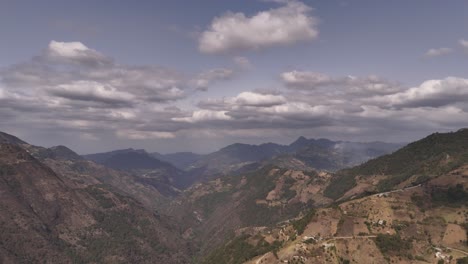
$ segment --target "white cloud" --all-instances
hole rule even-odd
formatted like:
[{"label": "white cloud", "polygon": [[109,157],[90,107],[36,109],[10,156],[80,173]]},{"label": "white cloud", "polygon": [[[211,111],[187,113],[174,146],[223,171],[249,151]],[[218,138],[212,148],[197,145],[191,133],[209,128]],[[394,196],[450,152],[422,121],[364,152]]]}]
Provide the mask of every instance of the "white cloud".
[{"label": "white cloud", "polygon": [[170,132],[150,131],[125,130],[118,130],[116,133],[117,137],[127,139],[139,140],[152,139],[164,139],[175,138],[175,134]]},{"label": "white cloud", "polygon": [[334,77],[321,73],[309,71],[301,71],[293,70],[295,71],[285,72],[280,75],[281,79],[289,88],[298,89],[315,93],[318,93],[318,88],[326,88],[321,92],[330,96],[342,94],[361,96],[363,94],[388,94],[396,92],[400,90],[398,83],[390,82],[377,76],[373,75],[362,77],[350,76],[352,75],[344,76]]},{"label": "white cloud", "polygon": [[196,88],[196,89],[203,90],[207,90],[209,86],[218,81],[230,79],[234,75],[234,71],[229,69],[221,68],[217,68],[219,69],[214,69],[203,72],[196,77],[192,82]]},{"label": "white cloud", "polygon": [[329,76],[325,74],[315,72],[305,71],[299,71],[293,70],[295,71],[285,72],[281,74],[282,80],[288,85],[293,87],[310,88],[314,88],[318,86],[325,85],[329,85],[333,83],[333,79]]},{"label": "white cloud", "polygon": [[199,36],[199,49],[201,52],[214,54],[219,53],[224,53],[239,50],[246,50],[266,48],[267,47],[291,44],[302,41],[308,41],[318,38],[317,19],[310,14],[312,8],[299,1],[291,0],[293,1],[281,1],[282,7],[260,12],[250,17],[242,13],[235,13],[229,12],[213,20],[209,28]]},{"label": "white cloud", "polygon": [[51,54],[63,57],[74,58],[80,57],[86,54],[84,53],[91,50],[90,49],[80,42],[63,42],[51,41],[49,44],[48,49]]},{"label": "white cloud", "polygon": [[201,110],[194,111],[190,117],[185,117],[173,118],[172,120],[179,122],[185,122],[192,123],[208,121],[227,120],[231,120],[231,117],[226,114],[228,112],[224,111],[203,110],[205,109]]},{"label": "white cloud", "polygon": [[283,104],[287,101],[286,100],[282,95],[264,94],[257,93],[253,92],[243,92],[241,93],[235,97],[228,100],[228,102],[238,105],[248,106],[261,107],[277,105]]},{"label": "white cloud", "polygon": [[459,39],[459,44],[460,44],[464,51],[468,53],[468,40],[462,39],[460,41]]},{"label": "white cloud", "polygon": [[0,85],[0,99],[2,99],[6,98],[6,93],[2,87]]},{"label": "white cloud", "polygon": [[426,52],[424,56],[427,57],[434,57],[446,55],[451,54],[453,50],[450,48],[439,48],[435,49],[430,49]]},{"label": "white cloud", "polygon": [[81,63],[85,63],[91,65],[99,65],[111,63],[112,61],[111,59],[98,52],[95,50],[89,48],[80,42],[59,42],[52,40],[49,44],[46,53],[46,58],[54,60],[65,60],[71,62]]},{"label": "white cloud", "polygon": [[98,82],[92,81],[86,81],[82,80],[80,81],[74,81],[68,84],[63,84],[55,86],[49,89],[52,94],[56,96],[66,98],[71,100],[96,101],[111,104],[118,104],[120,103],[131,104],[134,97],[132,94],[125,92],[119,91],[114,87],[110,85],[106,85]]},{"label": "white cloud", "polygon": [[441,80],[429,80],[424,82],[419,86],[410,88],[404,91],[398,93],[382,96],[373,97],[369,101],[385,106],[398,107],[437,107],[444,106],[460,102],[468,102],[468,79],[453,77],[448,77]]},{"label": "white cloud", "polygon": [[251,69],[252,67],[252,65],[248,58],[240,56],[237,56],[233,58],[233,62],[239,67],[244,70]]}]

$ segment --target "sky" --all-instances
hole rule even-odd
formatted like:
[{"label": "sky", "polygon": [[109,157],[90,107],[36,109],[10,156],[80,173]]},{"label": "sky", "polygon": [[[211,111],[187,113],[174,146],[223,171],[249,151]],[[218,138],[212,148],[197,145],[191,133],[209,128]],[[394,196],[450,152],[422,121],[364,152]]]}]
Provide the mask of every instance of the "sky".
[{"label": "sky", "polygon": [[328,0],[324,1],[272,0],[128,1],[0,0],[0,131],[13,134],[34,145],[46,146],[65,145],[82,154],[132,147],[165,153],[184,151],[207,153],[236,142],[255,144],[270,142],[289,144],[300,136],[352,141],[411,142],[434,132],[455,131],[468,125],[468,1],[432,1]]}]

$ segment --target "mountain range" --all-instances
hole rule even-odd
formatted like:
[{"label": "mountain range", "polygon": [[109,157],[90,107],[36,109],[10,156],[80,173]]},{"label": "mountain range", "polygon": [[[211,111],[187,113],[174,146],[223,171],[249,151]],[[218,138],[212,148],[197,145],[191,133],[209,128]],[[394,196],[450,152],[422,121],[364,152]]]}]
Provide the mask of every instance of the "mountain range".
[{"label": "mountain range", "polygon": [[14,136],[0,132],[0,206],[6,214],[0,214],[0,262],[6,263],[178,263],[431,263],[465,261],[468,250],[467,238],[468,218],[468,129],[449,133],[436,133],[405,146],[378,142],[360,143],[300,138],[288,146],[271,143],[259,145],[233,144],[211,154],[201,155],[190,153],[160,154],[130,149],[81,156],[64,146],[46,148],[32,145]]}]

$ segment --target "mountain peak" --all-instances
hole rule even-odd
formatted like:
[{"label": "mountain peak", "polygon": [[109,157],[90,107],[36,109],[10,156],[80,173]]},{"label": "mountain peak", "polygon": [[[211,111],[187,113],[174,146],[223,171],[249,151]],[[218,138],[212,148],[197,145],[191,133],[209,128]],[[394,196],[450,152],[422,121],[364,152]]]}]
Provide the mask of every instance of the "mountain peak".
[{"label": "mountain peak", "polygon": [[15,144],[29,144],[14,136],[0,131],[0,143]]}]

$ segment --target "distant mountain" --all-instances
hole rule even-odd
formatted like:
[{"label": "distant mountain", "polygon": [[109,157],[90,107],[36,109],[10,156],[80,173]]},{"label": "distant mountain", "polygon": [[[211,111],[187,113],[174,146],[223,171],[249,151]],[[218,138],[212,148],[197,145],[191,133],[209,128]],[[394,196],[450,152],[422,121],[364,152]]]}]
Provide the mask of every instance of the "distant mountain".
[{"label": "distant mountain", "polygon": [[[184,200],[190,206],[187,212],[194,212],[200,223],[196,230],[205,243],[205,251],[201,256],[201,263],[356,263],[414,263],[415,259],[421,262],[441,263],[441,259],[462,259],[466,256],[468,229],[466,207],[468,200],[468,129],[450,133],[436,133],[406,146],[390,154],[373,159],[354,167],[337,171],[336,173],[289,169],[267,165],[258,170],[233,177],[225,176],[191,187],[185,194]],[[353,143],[322,140],[317,144],[308,144],[308,139],[300,138],[294,148],[299,149],[290,156],[290,162],[300,162],[292,156],[299,156],[310,151],[314,164],[337,165],[318,161],[337,160],[351,153],[357,153],[362,157],[375,155],[387,147],[393,147],[379,143]],[[235,235],[223,242],[221,238],[230,233]],[[358,158],[338,160],[349,162],[359,162]],[[270,162],[283,160],[281,155]],[[435,251],[426,251],[432,247],[438,247]],[[462,250],[454,253],[451,248]]]},{"label": "distant mountain", "polygon": [[84,159],[95,161],[93,162],[99,163],[101,164],[105,162],[110,158],[118,154],[135,153],[145,153],[146,151],[141,149],[137,149],[137,150],[130,148],[127,149],[117,150],[107,152],[91,154],[83,155]]},{"label": "distant mountain", "polygon": [[290,156],[302,161],[310,167],[320,170],[335,171],[341,169],[358,165],[370,159],[386,154],[390,153],[400,148],[403,145],[399,144],[378,142],[362,143],[358,142],[332,141],[324,139],[314,140],[302,141],[303,147],[301,147],[295,142],[289,146],[298,147],[296,152]]},{"label": "distant mountain", "polygon": [[178,192],[174,188],[186,188],[185,172],[175,167],[169,163],[158,159],[148,153],[144,150],[135,150],[130,148],[130,149],[119,150],[103,153],[84,155],[84,158],[94,161],[107,167],[132,173],[141,183],[152,185],[162,192],[169,195],[174,195]]},{"label": "distant mountain", "polygon": [[162,154],[155,152],[150,154],[161,161],[165,161],[180,169],[184,170],[202,158],[204,155],[194,153],[190,152],[181,152],[166,154]]},{"label": "distant mountain", "polygon": [[326,139],[308,139],[304,137],[300,137],[289,145],[283,145],[272,143],[267,143],[256,145],[237,143],[230,145],[210,154],[202,155],[189,152],[181,152],[169,154],[149,153],[141,149],[124,149],[101,153],[85,155],[83,157],[114,169],[129,171],[139,176],[157,175],[160,179],[166,177],[165,181],[180,189],[184,189],[196,182],[212,179],[219,176],[243,173],[256,170],[267,164],[271,164],[292,169],[319,170],[335,171],[344,168],[356,165],[381,155],[387,154],[399,148],[400,144],[377,142],[366,143],[337,141],[333,141]]},{"label": "distant mountain", "polygon": [[27,144],[27,143],[16,137],[12,135],[2,132],[0,132],[0,144],[6,144],[4,143],[11,144]]},{"label": "distant mountain", "polygon": [[50,162],[66,167],[70,164],[78,164],[85,161],[64,146],[49,149],[33,146],[13,137],[2,133],[0,137],[9,139],[0,142],[0,207],[4,213],[0,214],[0,263],[104,263],[108,262],[131,263],[189,263],[188,248],[179,231],[168,218],[145,208],[141,203],[110,186],[102,183],[99,179],[91,175],[87,175],[82,179],[76,179],[60,170],[55,171],[45,163]]},{"label": "distant mountain", "polygon": [[340,197],[349,191],[351,196],[353,193],[351,190],[357,186],[361,189],[363,184],[368,181],[374,181],[371,187],[367,188],[368,191],[385,191],[399,186],[412,184],[414,185],[440,175],[460,166],[462,164],[468,163],[468,129],[462,129],[456,132],[444,133],[435,133],[408,145],[391,154],[378,157],[367,162],[359,166],[337,172],[333,180],[325,193],[328,196],[335,199]]},{"label": "distant mountain", "polygon": [[247,171],[243,167],[254,169],[259,168],[263,163],[268,163],[295,169],[311,169],[333,171],[360,164],[372,158],[393,152],[402,146],[399,144],[379,142],[363,143],[356,142],[334,141],[326,139],[308,139],[301,137],[289,145],[283,145],[272,143],[268,143],[257,145],[242,144],[238,143],[230,145],[215,152],[204,156],[187,168],[190,174],[192,179],[212,178],[214,176],[224,175],[239,171]]}]

